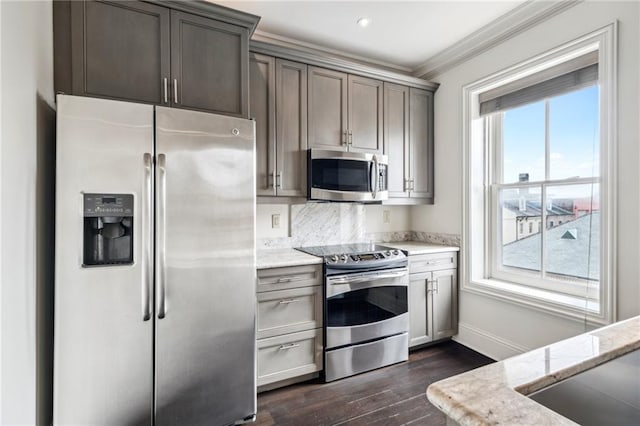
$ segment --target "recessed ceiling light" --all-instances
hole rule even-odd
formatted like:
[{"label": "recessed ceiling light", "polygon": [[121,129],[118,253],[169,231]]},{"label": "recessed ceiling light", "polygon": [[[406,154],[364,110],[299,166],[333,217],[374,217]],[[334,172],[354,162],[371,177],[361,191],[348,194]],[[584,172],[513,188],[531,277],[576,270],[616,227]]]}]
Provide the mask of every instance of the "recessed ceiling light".
[{"label": "recessed ceiling light", "polygon": [[369,19],[365,17],[362,17],[357,20],[357,24],[362,27],[365,27],[369,25],[370,21]]}]

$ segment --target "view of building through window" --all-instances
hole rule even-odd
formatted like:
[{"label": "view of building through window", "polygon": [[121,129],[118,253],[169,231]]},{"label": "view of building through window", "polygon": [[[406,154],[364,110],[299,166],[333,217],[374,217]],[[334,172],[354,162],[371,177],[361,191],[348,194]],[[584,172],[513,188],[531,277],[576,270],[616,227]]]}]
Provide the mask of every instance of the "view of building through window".
[{"label": "view of building through window", "polygon": [[497,182],[498,221],[501,225],[501,232],[499,268],[515,268],[529,272],[536,272],[544,278],[584,282],[598,282],[600,274],[600,207],[598,121],[598,85],[593,86],[502,112],[501,174]]}]

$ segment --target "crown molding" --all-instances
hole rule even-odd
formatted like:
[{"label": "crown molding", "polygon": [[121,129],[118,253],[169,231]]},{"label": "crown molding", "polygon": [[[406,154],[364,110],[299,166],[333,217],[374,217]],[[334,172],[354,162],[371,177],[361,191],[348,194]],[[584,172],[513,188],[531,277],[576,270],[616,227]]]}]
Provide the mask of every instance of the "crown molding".
[{"label": "crown molding", "polygon": [[364,65],[377,67],[386,69],[393,72],[403,73],[409,75],[413,72],[412,68],[402,66],[383,61],[376,60],[337,49],[331,48],[313,43],[303,41],[259,30],[255,30],[252,40],[290,48],[310,51],[314,51],[321,54],[330,55],[334,57],[338,57],[346,60],[358,62]]},{"label": "crown molding", "polygon": [[261,18],[256,15],[240,11],[208,1],[162,0],[144,0],[145,2],[155,4],[177,10],[202,16],[207,18],[211,18],[213,14],[217,20],[231,24],[243,27],[249,30],[249,37],[254,32]]},{"label": "crown molding", "polygon": [[256,31],[250,42],[250,51],[256,53],[272,56],[316,66],[359,75],[371,78],[384,80],[388,82],[434,91],[438,88],[438,84],[415,77],[406,72],[399,72],[395,69],[390,69],[368,61],[354,60],[352,56],[346,57],[336,54],[325,48],[320,49],[312,48],[306,43],[302,44],[298,41],[278,36],[274,38],[264,36],[265,33]]},{"label": "crown molding", "polygon": [[562,0],[558,1],[538,0],[529,0],[522,4],[451,46],[434,55],[414,70],[412,74],[417,77],[429,80],[463,62],[480,54],[540,23],[580,3],[585,0]]}]

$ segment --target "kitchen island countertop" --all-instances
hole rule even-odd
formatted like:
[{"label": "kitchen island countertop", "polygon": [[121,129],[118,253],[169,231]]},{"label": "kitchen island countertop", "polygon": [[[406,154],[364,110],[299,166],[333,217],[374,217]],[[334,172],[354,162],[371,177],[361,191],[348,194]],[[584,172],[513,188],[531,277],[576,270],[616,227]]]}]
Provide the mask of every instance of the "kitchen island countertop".
[{"label": "kitchen island countertop", "polygon": [[541,405],[526,396],[581,372],[640,348],[640,316],[616,323],[492,364],[436,382],[429,386],[426,393],[429,400],[448,417],[452,424],[470,425],[508,424],[529,425],[576,425],[572,421]]},{"label": "kitchen island countertop", "polygon": [[322,258],[307,254],[292,248],[279,249],[265,249],[257,250],[257,256],[256,269],[265,269],[281,267],[298,266],[304,265],[319,264],[323,262]]}]

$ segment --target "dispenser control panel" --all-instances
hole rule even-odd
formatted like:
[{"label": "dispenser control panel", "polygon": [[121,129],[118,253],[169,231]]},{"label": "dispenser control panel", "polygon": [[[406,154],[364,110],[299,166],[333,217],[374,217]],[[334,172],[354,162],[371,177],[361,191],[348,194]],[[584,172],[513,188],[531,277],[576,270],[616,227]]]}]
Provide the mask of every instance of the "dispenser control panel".
[{"label": "dispenser control panel", "polygon": [[133,216],[133,195],[129,194],[93,194],[84,193],[84,217],[121,216]]},{"label": "dispenser control panel", "polygon": [[112,266],[133,264],[134,216],[133,212],[134,200],[132,194],[83,193],[83,266]]}]

